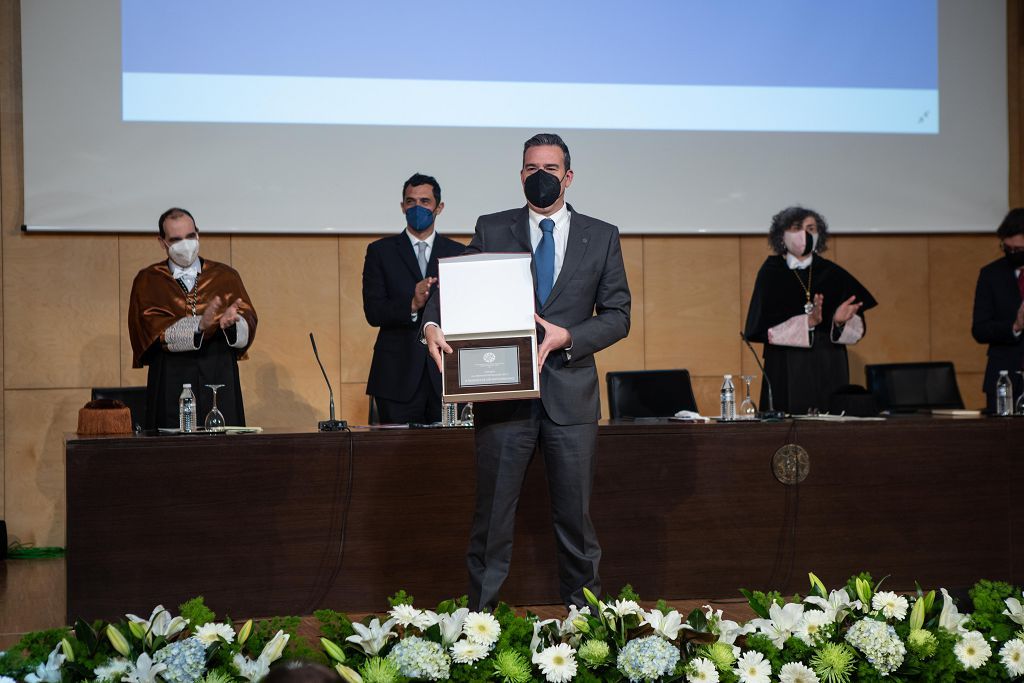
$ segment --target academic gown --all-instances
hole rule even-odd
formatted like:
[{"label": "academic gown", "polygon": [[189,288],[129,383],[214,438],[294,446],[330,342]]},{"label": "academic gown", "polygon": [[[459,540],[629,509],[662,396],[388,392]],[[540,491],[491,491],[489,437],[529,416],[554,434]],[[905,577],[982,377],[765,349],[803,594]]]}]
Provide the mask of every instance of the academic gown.
[{"label": "academic gown", "polygon": [[[168,328],[180,319],[192,315],[181,286],[172,278],[167,262],[156,263],[140,271],[133,282],[129,312],[129,333],[133,350],[133,367],[149,366],[145,428],[178,427],[178,400],[184,383],[190,383],[197,400],[197,420],[201,425],[212,406],[212,391],[206,384],[223,384],[217,395],[218,409],[224,414],[226,425],[245,425],[245,418],[237,362],[244,358],[256,335],[257,316],[238,273],[228,265],[202,259],[202,270],[197,281],[197,316],[201,315],[214,296],[220,295],[226,307],[238,297],[243,301],[238,310],[250,328],[246,348],[231,348],[224,331],[217,327],[207,332],[198,350],[174,352],[168,350],[164,335]],[[227,331],[235,340],[236,329]]]},{"label": "academic gown", "polygon": [[[833,342],[832,321],[837,307],[852,295],[863,304],[858,313],[864,321],[864,311],[878,305],[869,291],[842,267],[818,255],[814,255],[810,273],[812,302],[815,294],[824,295],[822,322],[815,328],[811,348],[783,346],[768,343],[768,329],[805,312],[808,270],[793,271],[788,267],[785,257],[776,255],[767,258],[757,276],[745,326],[745,334],[749,341],[763,343],[765,372],[770,380],[774,396],[774,409],[804,415],[811,407],[826,412],[832,393],[850,382],[846,345]],[[769,408],[768,383],[763,381],[759,406],[763,411]]]}]

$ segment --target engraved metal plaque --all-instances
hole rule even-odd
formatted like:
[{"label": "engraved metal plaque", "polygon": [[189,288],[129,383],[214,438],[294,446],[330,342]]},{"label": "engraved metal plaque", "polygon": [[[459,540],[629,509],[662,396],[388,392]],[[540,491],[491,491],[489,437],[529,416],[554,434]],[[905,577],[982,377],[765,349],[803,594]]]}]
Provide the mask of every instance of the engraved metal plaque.
[{"label": "engraved metal plaque", "polygon": [[794,444],[786,444],[777,450],[772,459],[772,470],[776,479],[785,485],[792,485],[803,482],[808,475],[810,469],[808,452],[801,446]]},{"label": "engraved metal plaque", "polygon": [[458,349],[459,357],[458,361],[459,387],[470,387],[520,384],[519,353],[518,346],[495,346]]}]

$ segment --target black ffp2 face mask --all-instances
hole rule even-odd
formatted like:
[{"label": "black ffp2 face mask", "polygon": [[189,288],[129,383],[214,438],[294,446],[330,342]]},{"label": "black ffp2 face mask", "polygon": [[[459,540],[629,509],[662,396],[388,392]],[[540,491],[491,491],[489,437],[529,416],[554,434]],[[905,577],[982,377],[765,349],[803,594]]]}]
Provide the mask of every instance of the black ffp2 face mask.
[{"label": "black ffp2 face mask", "polygon": [[1005,257],[1009,262],[1011,266],[1014,270],[1024,267],[1024,251],[1011,251],[1004,247],[1004,251]]},{"label": "black ffp2 face mask", "polygon": [[539,169],[527,177],[524,183],[524,192],[529,203],[538,208],[547,208],[556,202],[561,194],[561,180],[556,176],[543,170]]}]

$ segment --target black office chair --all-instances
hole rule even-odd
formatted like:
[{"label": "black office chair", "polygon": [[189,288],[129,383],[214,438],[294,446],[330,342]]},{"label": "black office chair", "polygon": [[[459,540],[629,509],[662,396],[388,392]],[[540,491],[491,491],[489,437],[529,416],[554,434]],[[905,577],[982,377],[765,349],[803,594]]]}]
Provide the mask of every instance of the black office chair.
[{"label": "black office chair", "polygon": [[146,387],[115,387],[93,388],[91,394],[92,400],[103,399],[112,399],[121,401],[129,408],[134,429],[137,433],[143,431],[143,424],[145,420],[146,404]]},{"label": "black office chair", "polygon": [[930,409],[962,409],[964,405],[958,386],[953,362],[914,362],[909,363],[875,364],[865,366],[867,388],[877,398],[880,408],[892,412],[913,412]]},{"label": "black office chair", "polygon": [[698,411],[692,388],[689,372],[685,369],[672,370],[626,371],[606,373],[610,418],[615,419],[653,417],[669,417],[681,410]]}]

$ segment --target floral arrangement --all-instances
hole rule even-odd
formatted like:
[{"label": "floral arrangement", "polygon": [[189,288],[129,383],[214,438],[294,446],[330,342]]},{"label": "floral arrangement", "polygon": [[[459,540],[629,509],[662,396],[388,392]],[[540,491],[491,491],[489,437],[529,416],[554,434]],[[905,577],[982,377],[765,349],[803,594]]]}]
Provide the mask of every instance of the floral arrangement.
[{"label": "floral arrangement", "polygon": [[444,601],[433,610],[416,608],[412,597],[401,591],[392,598],[387,618],[368,617],[358,624],[331,610],[316,611],[321,637],[315,648],[296,634],[297,616],[245,623],[237,629],[230,619],[219,621],[200,597],[183,604],[177,617],[158,605],[147,620],[130,614],[117,623],[78,621],[73,627],[30,634],[0,657],[0,682],[57,683],[84,681],[142,683],[258,683],[275,667],[306,661],[331,665],[346,682],[399,683],[409,680],[498,681],[505,683],[592,681],[677,681],[715,683],[849,683],[853,681],[997,681],[1024,678],[1024,609],[1021,591],[1005,583],[981,581],[969,592],[974,612],[962,614],[947,590],[901,594],[885,590],[866,573],[851,579],[846,586],[830,591],[811,573],[809,595],[784,598],[777,593],[742,591],[757,617],[744,624],[725,619],[721,610],[694,610],[686,618],[660,601],[652,610],[643,609],[628,585],[615,599],[602,600],[587,592],[587,605],[569,610],[566,618],[542,620],[531,614],[520,617],[504,604],[491,613],[469,611],[465,599]]}]

